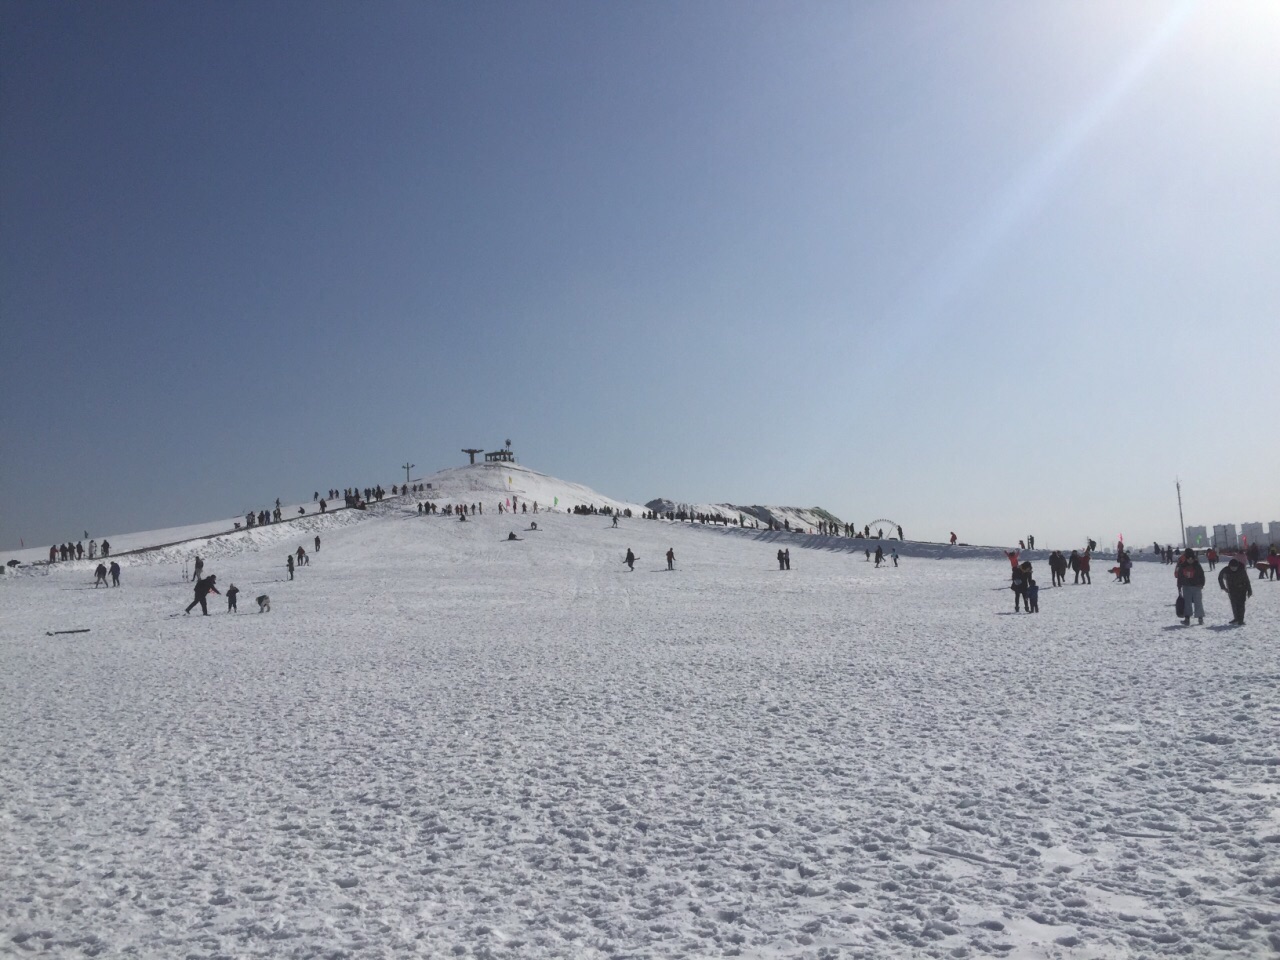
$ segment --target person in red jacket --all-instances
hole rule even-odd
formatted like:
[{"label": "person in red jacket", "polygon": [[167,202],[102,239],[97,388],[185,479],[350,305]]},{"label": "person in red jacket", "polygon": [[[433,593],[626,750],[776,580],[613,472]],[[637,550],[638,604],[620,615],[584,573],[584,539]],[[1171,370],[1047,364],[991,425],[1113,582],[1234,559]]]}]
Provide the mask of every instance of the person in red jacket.
[{"label": "person in red jacket", "polygon": [[1078,571],[1080,576],[1084,583],[1091,584],[1090,569],[1090,560],[1091,554],[1088,549],[1080,555],[1078,563]]},{"label": "person in red jacket", "polygon": [[1195,615],[1199,624],[1204,623],[1203,590],[1206,580],[1203,568],[1197,559],[1193,549],[1187,548],[1183,553],[1175,570],[1176,581],[1184,604],[1184,616],[1182,621],[1183,625],[1189,625],[1191,616]]}]

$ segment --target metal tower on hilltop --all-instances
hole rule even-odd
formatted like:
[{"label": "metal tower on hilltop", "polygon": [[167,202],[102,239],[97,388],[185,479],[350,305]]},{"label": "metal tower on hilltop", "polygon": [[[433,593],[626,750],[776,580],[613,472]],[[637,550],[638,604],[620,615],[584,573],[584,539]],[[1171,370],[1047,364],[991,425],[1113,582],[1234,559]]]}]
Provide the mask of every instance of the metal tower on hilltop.
[{"label": "metal tower on hilltop", "polygon": [[417,465],[407,462],[401,467],[405,469],[406,475],[406,483],[409,483],[410,475],[409,471]]},{"label": "metal tower on hilltop", "polygon": [[470,462],[473,466],[475,463],[475,455],[484,451],[482,449],[472,448],[464,448],[461,452],[468,454],[470,458]]}]

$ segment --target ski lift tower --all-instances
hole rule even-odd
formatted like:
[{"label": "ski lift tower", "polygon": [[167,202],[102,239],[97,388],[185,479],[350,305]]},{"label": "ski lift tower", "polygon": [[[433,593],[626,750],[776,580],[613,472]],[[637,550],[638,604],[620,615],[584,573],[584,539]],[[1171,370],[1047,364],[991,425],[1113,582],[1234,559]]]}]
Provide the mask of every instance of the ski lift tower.
[{"label": "ski lift tower", "polygon": [[465,448],[461,452],[468,454],[470,458],[470,464],[475,465],[475,455],[484,451],[482,449],[472,448]]}]

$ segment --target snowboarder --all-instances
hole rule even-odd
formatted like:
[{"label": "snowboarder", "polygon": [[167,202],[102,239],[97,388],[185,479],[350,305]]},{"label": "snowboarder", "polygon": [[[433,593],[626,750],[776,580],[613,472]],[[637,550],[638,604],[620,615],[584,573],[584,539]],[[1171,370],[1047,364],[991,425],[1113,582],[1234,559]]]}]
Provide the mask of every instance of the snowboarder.
[{"label": "snowboarder", "polygon": [[116,561],[113,561],[109,567],[109,571],[112,581],[112,586],[117,588],[120,584],[120,579],[121,569],[119,565]]},{"label": "snowboarder", "polygon": [[1238,558],[1233,557],[1219,574],[1218,581],[1221,589],[1228,593],[1233,615],[1232,624],[1242,626],[1244,625],[1246,598],[1253,594],[1247,570]]},{"label": "snowboarder", "polygon": [[94,583],[95,589],[100,585],[106,588],[107,584],[107,568],[104,564],[99,563],[95,571],[95,581]]},{"label": "snowboarder", "polygon": [[666,552],[667,568],[670,571],[674,569],[674,562],[675,556],[673,548],[669,548],[667,552]]},{"label": "snowboarder", "polygon": [[188,615],[197,604],[201,607],[203,615],[208,615],[207,602],[207,596],[210,592],[221,595],[220,591],[216,587],[216,575],[211,575],[207,578],[198,580],[194,589],[195,598],[189,606],[183,611]]},{"label": "snowboarder", "polygon": [[228,612],[237,612],[237,599],[238,589],[233,583],[227,591],[226,596],[228,607]]},{"label": "snowboarder", "polygon": [[630,571],[634,572],[634,565],[636,558],[631,549],[628,547],[624,561],[628,566]]},{"label": "snowboarder", "polygon": [[287,554],[287,569],[290,581],[294,580],[294,571],[295,567],[293,554]]}]

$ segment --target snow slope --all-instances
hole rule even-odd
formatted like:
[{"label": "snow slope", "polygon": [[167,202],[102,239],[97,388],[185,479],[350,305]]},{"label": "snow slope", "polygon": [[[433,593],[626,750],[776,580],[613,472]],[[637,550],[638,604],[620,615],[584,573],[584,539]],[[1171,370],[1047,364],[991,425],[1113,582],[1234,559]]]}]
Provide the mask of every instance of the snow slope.
[{"label": "snow slope", "polygon": [[[224,536],[200,548],[221,585],[241,586],[241,613],[181,616],[192,590],[179,573],[189,545],[126,559],[122,588],[94,590],[88,562],[19,571],[0,585],[0,955],[179,957],[1266,957],[1280,947],[1279,583],[1256,583],[1247,628],[1230,629],[1223,595],[1207,589],[1208,625],[1174,625],[1170,568],[1141,563],[1129,588],[1098,570],[1092,587],[1042,588],[1040,615],[1012,616],[1004,557],[941,553],[876,570],[849,541],[748,530],[564,514],[481,516],[467,522],[418,515],[412,499]],[[475,472],[444,473],[439,493],[464,500],[495,495]],[[509,471],[522,499],[575,495],[552,478]],[[289,583],[283,553],[320,534],[323,548]],[[246,613],[258,591],[272,594],[271,614]],[[789,547],[793,570],[779,573],[773,554]],[[633,574],[619,561],[628,546],[640,557]],[[75,626],[90,634],[45,636]]]}]

